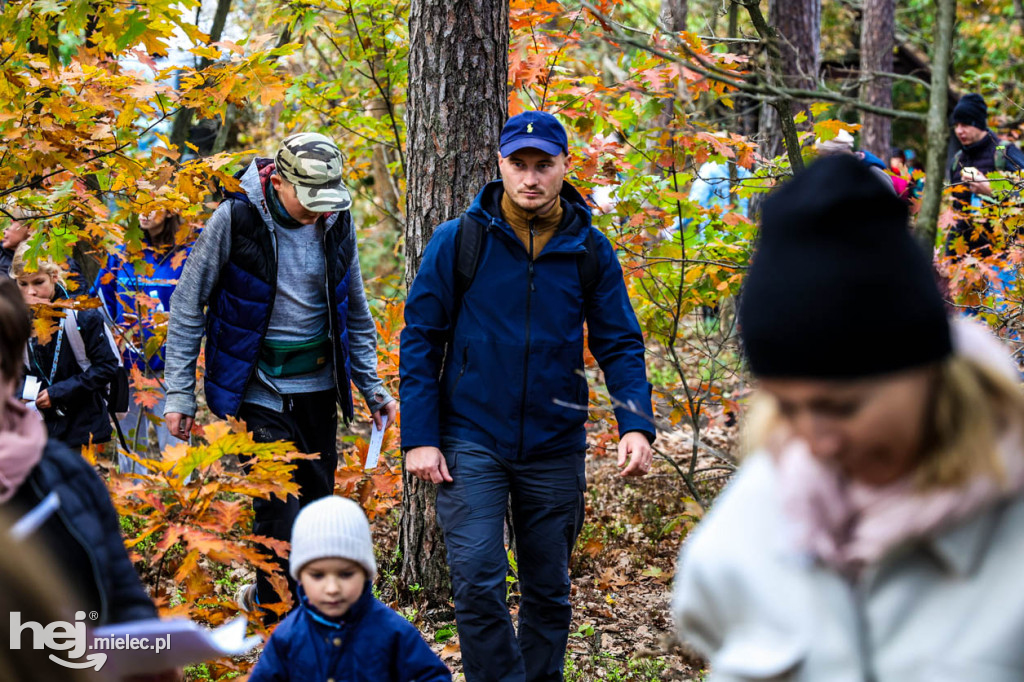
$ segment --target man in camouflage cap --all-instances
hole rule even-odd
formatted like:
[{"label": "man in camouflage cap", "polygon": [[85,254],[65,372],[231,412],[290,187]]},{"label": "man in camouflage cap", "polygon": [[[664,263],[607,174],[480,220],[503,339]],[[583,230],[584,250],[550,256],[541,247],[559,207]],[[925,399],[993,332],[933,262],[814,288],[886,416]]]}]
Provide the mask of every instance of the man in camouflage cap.
[{"label": "man in camouflage cap", "polygon": [[[377,425],[391,426],[398,407],[377,375],[376,330],[363,289],[348,190],[343,185],[341,152],[331,139],[317,133],[299,133],[286,138],[273,159],[257,158],[239,176],[242,191],[230,193],[208,221],[187,260],[171,302],[166,355],[166,422],[171,433],[185,440],[192,429],[196,409],[195,388],[196,365],[202,339],[206,337],[204,382],[207,405],[216,416],[242,418],[258,442],[293,441],[301,452],[321,454],[317,460],[299,460],[293,477],[300,487],[299,497],[254,501],[254,533],[287,541],[301,506],[332,493],[338,457],[336,447],[338,404],[346,423],[354,417],[352,383],[359,389]],[[265,574],[259,572],[256,584],[240,588],[237,600],[245,610],[280,601]]]}]

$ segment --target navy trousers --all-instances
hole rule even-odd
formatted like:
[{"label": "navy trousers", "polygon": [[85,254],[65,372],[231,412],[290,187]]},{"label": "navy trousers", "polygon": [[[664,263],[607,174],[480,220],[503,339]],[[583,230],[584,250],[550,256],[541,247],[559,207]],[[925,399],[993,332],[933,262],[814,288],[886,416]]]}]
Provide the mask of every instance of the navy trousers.
[{"label": "navy trousers", "polygon": [[[449,439],[442,448],[453,482],[439,485],[437,497],[437,517],[444,534],[452,583],[464,672],[467,682],[561,682],[571,620],[569,559],[584,518],[585,451],[541,460],[509,461],[476,444]],[[509,567],[504,542],[504,520],[510,500],[517,550],[517,564],[521,595],[517,635],[510,616],[506,599],[506,579]]]}]

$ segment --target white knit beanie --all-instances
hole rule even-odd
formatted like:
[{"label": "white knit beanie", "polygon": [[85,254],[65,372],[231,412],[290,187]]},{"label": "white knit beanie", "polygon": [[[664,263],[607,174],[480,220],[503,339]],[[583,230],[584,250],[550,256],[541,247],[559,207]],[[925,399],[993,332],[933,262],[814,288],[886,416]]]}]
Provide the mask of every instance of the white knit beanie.
[{"label": "white knit beanie", "polygon": [[325,558],[343,558],[359,564],[366,570],[370,582],[374,582],[377,572],[371,533],[368,520],[359,504],[349,499],[336,496],[329,496],[310,503],[301,510],[293,525],[290,559],[290,575],[297,580],[301,569],[310,562]]}]

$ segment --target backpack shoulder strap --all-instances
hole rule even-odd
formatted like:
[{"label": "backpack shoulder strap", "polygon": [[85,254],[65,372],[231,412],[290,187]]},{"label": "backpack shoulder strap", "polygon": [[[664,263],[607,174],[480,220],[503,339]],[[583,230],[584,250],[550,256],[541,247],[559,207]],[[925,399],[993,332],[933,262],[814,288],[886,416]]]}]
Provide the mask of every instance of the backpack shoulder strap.
[{"label": "backpack shoulder strap", "polygon": [[584,295],[585,304],[589,305],[593,298],[600,278],[600,270],[597,239],[594,227],[589,227],[584,243],[586,250],[577,260],[577,266],[579,277]]},{"label": "backpack shoulder strap", "polygon": [[88,357],[85,347],[78,321],[78,314],[74,309],[68,308],[62,323],[65,337],[74,355],[76,362],[83,371],[87,371],[91,366],[91,362]]},{"label": "backpack shoulder strap", "polygon": [[[92,364],[87,352],[81,332],[77,311],[73,309],[68,309],[63,321],[65,337],[72,350],[77,363],[83,372],[89,370]],[[104,336],[118,365],[121,365],[121,352],[114,337],[111,326],[102,320]]]},{"label": "backpack shoulder strap", "polygon": [[467,291],[475,276],[486,233],[486,227],[476,220],[463,213],[459,220],[459,226],[455,240],[455,292],[457,302],[461,302],[462,295]]}]

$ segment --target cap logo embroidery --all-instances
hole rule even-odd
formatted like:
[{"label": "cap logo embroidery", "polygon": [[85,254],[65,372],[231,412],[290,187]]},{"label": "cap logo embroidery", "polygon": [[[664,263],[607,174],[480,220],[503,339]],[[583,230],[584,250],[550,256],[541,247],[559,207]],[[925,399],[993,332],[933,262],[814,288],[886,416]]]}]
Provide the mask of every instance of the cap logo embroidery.
[{"label": "cap logo embroidery", "polygon": [[532,133],[533,131],[533,124],[531,123],[529,123],[527,127],[527,133]]}]

